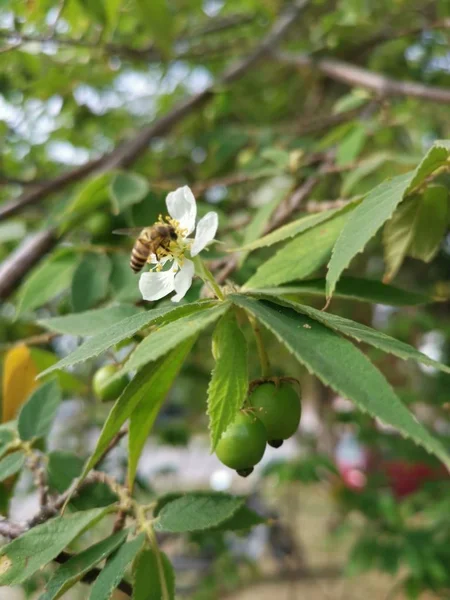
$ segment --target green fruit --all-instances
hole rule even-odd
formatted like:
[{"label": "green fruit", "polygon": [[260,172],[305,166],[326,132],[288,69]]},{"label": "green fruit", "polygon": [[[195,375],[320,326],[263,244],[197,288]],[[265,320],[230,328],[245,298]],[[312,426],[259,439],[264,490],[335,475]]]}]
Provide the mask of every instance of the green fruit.
[{"label": "green fruit", "polygon": [[233,422],[226,430],[223,434],[216,448],[216,454],[220,461],[227,466],[235,470],[244,477],[250,474],[250,469],[260,461],[264,454],[267,438],[265,427],[259,419],[252,414],[239,412]]},{"label": "green fruit", "polygon": [[260,385],[253,391],[248,400],[250,405],[255,409],[255,413],[265,426],[269,443],[274,447],[279,447],[284,439],[288,439],[297,431],[300,420],[301,412],[301,405],[299,396],[289,383],[282,382],[278,387],[273,383],[265,383]]},{"label": "green fruit", "polygon": [[104,401],[116,400],[121,394],[129,381],[127,376],[125,375],[115,380],[113,378],[119,369],[119,367],[112,365],[105,365],[96,371],[92,381],[94,393],[99,400]]}]

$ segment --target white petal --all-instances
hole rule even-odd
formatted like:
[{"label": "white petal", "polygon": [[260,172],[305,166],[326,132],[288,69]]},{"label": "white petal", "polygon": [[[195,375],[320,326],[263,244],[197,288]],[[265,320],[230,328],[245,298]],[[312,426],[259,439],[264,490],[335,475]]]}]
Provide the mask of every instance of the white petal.
[{"label": "white petal", "polygon": [[155,272],[157,271],[143,273],[140,277],[139,284],[139,289],[144,300],[151,301],[157,300],[171,293],[175,288],[174,282],[175,272],[174,270],[165,271]]},{"label": "white petal", "polygon": [[209,212],[198,222],[194,242],[191,248],[191,256],[196,256],[213,240],[216,234],[218,226],[218,215],[214,212]]},{"label": "white petal", "polygon": [[180,223],[181,228],[185,230],[185,236],[189,235],[195,228],[196,213],[197,211],[195,198],[192,192],[187,185],[168,194],[166,201],[167,208],[170,216]]},{"label": "white petal", "polygon": [[174,286],[177,293],[171,298],[172,302],[179,302],[185,295],[191,286],[195,270],[195,267],[193,262],[185,258],[183,265],[178,272],[175,277]]}]

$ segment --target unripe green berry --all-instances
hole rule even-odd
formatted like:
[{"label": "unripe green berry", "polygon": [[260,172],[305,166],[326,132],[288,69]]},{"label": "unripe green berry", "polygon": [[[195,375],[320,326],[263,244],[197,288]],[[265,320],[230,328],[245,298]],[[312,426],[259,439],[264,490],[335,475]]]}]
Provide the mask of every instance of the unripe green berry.
[{"label": "unripe green berry", "polygon": [[115,380],[113,378],[119,369],[117,366],[110,364],[99,368],[94,375],[92,383],[95,396],[102,401],[109,401],[117,399],[121,394],[129,381],[127,376],[125,375]]},{"label": "unripe green berry", "polygon": [[255,413],[265,426],[269,443],[274,447],[279,447],[284,439],[288,439],[297,431],[300,420],[301,412],[301,405],[299,396],[291,385],[282,381],[278,387],[274,383],[268,382],[260,385],[252,392],[248,399],[249,405],[255,409]]},{"label": "unripe green berry", "polygon": [[232,424],[229,425],[219,441],[216,448],[216,454],[220,461],[227,466],[235,470],[242,476],[246,476],[250,474],[250,469],[260,461],[264,454],[267,438],[265,427],[259,419],[251,413],[239,412]]}]

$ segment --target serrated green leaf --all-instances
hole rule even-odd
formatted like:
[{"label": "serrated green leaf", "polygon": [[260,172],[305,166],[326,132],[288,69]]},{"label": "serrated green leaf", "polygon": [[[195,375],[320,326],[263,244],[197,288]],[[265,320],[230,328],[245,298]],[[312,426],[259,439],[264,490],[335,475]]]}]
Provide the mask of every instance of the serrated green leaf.
[{"label": "serrated green leaf", "polygon": [[110,194],[115,214],[118,214],[127,208],[141,201],[146,196],[149,191],[149,186],[147,180],[143,177],[135,173],[127,172],[119,172],[114,177],[111,183],[110,190]]},{"label": "serrated green leaf", "polygon": [[39,378],[57,369],[60,369],[81,362],[98,355],[105,351],[112,346],[132,336],[146,326],[159,324],[165,321],[172,321],[180,317],[204,310],[211,306],[218,304],[214,301],[207,301],[194,303],[177,307],[170,305],[133,315],[122,320],[108,328],[107,331],[102,331],[86,341],[85,343],[72,353],[54,365],[39,374]]},{"label": "serrated green leaf", "polygon": [[245,284],[245,289],[275,285],[306,277],[325,264],[330,257],[334,245],[351,213],[344,212],[320,225],[310,229],[289,242],[273,256],[259,267],[257,271]]},{"label": "serrated green leaf", "polygon": [[[297,235],[325,222],[342,212],[347,212],[350,208],[346,207],[321,212],[305,216],[299,219],[281,227],[261,238],[239,248],[232,249],[234,251],[251,251],[263,247],[270,246]],[[356,202],[352,204],[353,208],[357,204]]]},{"label": "serrated green leaf", "polygon": [[134,306],[123,305],[101,308],[65,316],[39,320],[38,324],[45,328],[58,333],[80,336],[92,336],[97,334],[112,327],[121,321],[138,313],[144,314],[142,310]]},{"label": "serrated green leaf", "polygon": [[[58,357],[53,353],[40,348],[30,347],[30,352],[32,360],[37,367],[38,373],[50,367],[58,362]],[[50,375],[46,377],[56,377],[62,391],[73,392],[80,392],[86,389],[86,385],[71,374],[66,372],[59,372],[54,375]],[[42,381],[46,381],[45,376]]]},{"label": "serrated green leaf", "polygon": [[123,577],[128,567],[142,548],[145,541],[145,534],[143,533],[132,540],[123,544],[108,561],[93,585],[90,593],[89,600],[109,600],[114,590],[118,585]]},{"label": "serrated green leaf", "polygon": [[82,533],[93,526],[111,511],[109,509],[101,508],[69,515],[62,517],[57,517],[31,529],[5,546],[0,551],[0,585],[17,585],[22,583],[44,566],[51,561],[70,543]]},{"label": "serrated green leaf", "polygon": [[220,317],[229,307],[228,302],[221,302],[210,308],[206,308],[203,310],[194,312],[178,319],[174,322],[167,324],[151,333],[143,340],[131,354],[129,358],[121,370],[114,376],[118,378],[122,375],[140,367],[161,357],[184,341],[199,333],[220,318]]},{"label": "serrated green leaf", "polygon": [[383,223],[391,217],[398,204],[402,201],[405,193],[412,179],[412,173],[408,173],[396,177],[384,182],[375,188],[366,196],[361,204],[356,207],[341,232],[334,247],[328,267],[327,280],[327,296],[331,298],[337,282],[343,270],[347,267],[354,256],[363,250],[366,244],[376,233]]},{"label": "serrated green leaf", "polygon": [[[360,278],[342,277],[337,284],[333,297],[382,304],[392,306],[411,306],[431,303],[435,301],[432,297],[401,289],[375,280]],[[315,296],[320,297],[325,296],[325,292],[326,281],[323,277],[282,286],[270,288],[259,288],[251,291],[250,293],[260,293],[272,296]]]},{"label": "serrated green leaf", "polygon": [[177,533],[181,533],[191,531],[198,531],[212,528],[217,526],[233,516],[244,503],[244,499],[220,493],[202,494],[191,493],[166,504],[161,510],[155,523],[155,530]]},{"label": "serrated green leaf", "polygon": [[128,456],[128,488],[133,489],[134,481],[139,458],[150,431],[162,405],[183,363],[190,351],[195,340],[195,336],[182,343],[160,361],[158,361],[150,371],[146,380],[141,385],[139,392],[141,399],[132,413],[130,419],[128,442],[129,451]]},{"label": "serrated green leaf", "polygon": [[[260,239],[274,211],[281,202],[292,187],[295,180],[291,176],[285,175],[277,175],[265,183],[253,193],[253,201],[260,207],[245,230],[243,247],[246,247],[255,241]],[[239,257],[239,264],[242,265],[249,252],[243,252]]]},{"label": "serrated green leaf", "polygon": [[215,365],[208,388],[208,404],[207,413],[210,419],[209,424],[211,439],[211,450],[214,450],[224,431],[234,420],[238,411],[242,407],[248,388],[247,342],[237,322],[234,311],[229,311],[220,320],[213,334],[213,353],[215,360]]},{"label": "serrated green leaf", "polygon": [[111,263],[108,256],[104,254],[96,254],[92,253],[86,255],[78,265],[73,275],[71,291],[72,305],[74,312],[81,312],[93,307],[101,301],[107,294],[111,269]]},{"label": "serrated green leaf", "polygon": [[446,187],[438,185],[430,185],[424,192],[421,198],[418,209],[418,215],[412,241],[408,249],[408,255],[412,257],[429,263],[435,256],[447,229],[447,225],[449,216],[449,206],[448,191]]},{"label": "serrated green leaf", "polygon": [[56,572],[47,583],[45,587],[44,592],[40,595],[38,600],[58,600],[69,589],[79,582],[86,573],[101,561],[106,558],[123,543],[127,536],[128,530],[122,530],[112,535],[89,547],[78,554],[71,557],[67,562],[60,566]]},{"label": "serrated green leaf", "polygon": [[413,173],[413,176],[407,191],[410,191],[424,182],[426,178],[438,169],[446,164],[450,155],[450,140],[436,140]]},{"label": "serrated green leaf", "polygon": [[[165,600],[162,592],[163,586],[161,580],[160,572],[158,568],[158,559],[154,551],[147,549],[143,549],[137,556],[133,564],[133,593],[132,600]],[[175,596],[175,575],[171,564],[165,553],[159,552],[163,572],[165,581],[165,585],[168,595],[168,600],[173,600]]]},{"label": "serrated green leaf", "polygon": [[267,519],[263,518],[254,511],[244,505],[236,511],[236,513],[228,519],[224,521],[218,526],[213,528],[214,531],[236,531],[245,530],[266,523]]},{"label": "serrated green leaf", "polygon": [[328,268],[327,281],[327,298],[331,297],[341,273],[347,268],[355,255],[363,251],[367,243],[387,220],[391,218],[396,208],[404,198],[406,194],[411,193],[417,186],[421,185],[428,176],[446,163],[450,154],[450,141],[437,141],[432,147],[416,169],[385,181],[371,191],[354,211],[342,231],[335,245]]},{"label": "serrated green leaf", "polygon": [[387,353],[392,354],[406,360],[412,360],[440,370],[450,374],[450,367],[443,364],[430,358],[409,345],[383,333],[364,325],[334,314],[328,312],[317,310],[312,307],[280,299],[271,299],[269,300],[288,307],[307,315],[333,330],[353,338],[359,342],[367,343],[382,350]]},{"label": "serrated green leaf", "polygon": [[449,207],[448,202],[448,193],[446,187],[433,185],[427,188],[421,196],[413,196],[403,201],[383,230],[383,240],[387,270],[385,276],[385,280],[389,281],[396,275],[405,257],[411,256],[429,263],[435,255],[447,228]]},{"label": "serrated green leaf", "polygon": [[19,293],[17,313],[19,315],[26,311],[35,309],[43,305],[68,288],[72,279],[78,260],[76,254],[69,250],[65,249],[54,252],[42,265],[36,267],[20,289]]},{"label": "serrated green leaf", "polygon": [[[0,462],[0,481],[4,481],[21,470],[25,463],[25,454],[22,452],[14,452],[4,457]],[[1,561],[0,564],[1,567]]]},{"label": "serrated green leaf", "polygon": [[397,273],[407,253],[413,239],[419,211],[420,198],[416,196],[407,199],[402,202],[384,228],[383,233],[384,256],[386,265],[386,272],[384,278],[386,282],[392,280]]},{"label": "serrated green leaf", "polygon": [[20,438],[25,441],[46,437],[50,431],[61,400],[61,393],[57,381],[52,380],[43,384],[32,393],[30,397],[21,409],[18,418],[18,430]]},{"label": "serrated green leaf", "polygon": [[441,443],[431,435],[400,401],[389,384],[381,373],[354,345],[339,336],[321,323],[292,309],[265,301],[259,301],[240,295],[234,295],[229,298],[251,314],[273,333],[280,342],[312,373],[342,396],[352,401],[362,410],[396,428],[399,432],[441,459],[450,468],[450,457]]}]

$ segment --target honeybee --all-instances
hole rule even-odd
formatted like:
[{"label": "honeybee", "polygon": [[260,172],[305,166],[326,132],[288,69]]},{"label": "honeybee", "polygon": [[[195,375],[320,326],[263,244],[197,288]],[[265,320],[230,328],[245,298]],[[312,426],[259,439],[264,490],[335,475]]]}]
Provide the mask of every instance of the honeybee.
[{"label": "honeybee", "polygon": [[117,229],[113,233],[121,235],[129,235],[137,238],[131,252],[130,263],[130,268],[137,274],[143,267],[152,253],[159,259],[161,254],[160,248],[168,253],[170,242],[177,240],[177,235],[173,226],[169,224],[160,223],[141,229],[141,228]]}]

